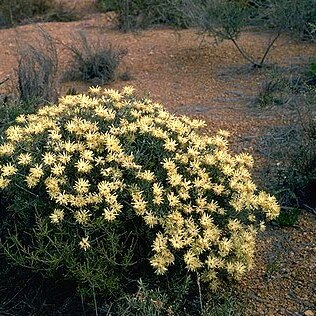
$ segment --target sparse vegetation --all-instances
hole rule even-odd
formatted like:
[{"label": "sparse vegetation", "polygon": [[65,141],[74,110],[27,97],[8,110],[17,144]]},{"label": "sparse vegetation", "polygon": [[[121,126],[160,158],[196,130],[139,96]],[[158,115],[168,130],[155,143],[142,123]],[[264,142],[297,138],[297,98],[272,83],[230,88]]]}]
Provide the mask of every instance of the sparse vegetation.
[{"label": "sparse vegetation", "polygon": [[25,103],[38,104],[50,102],[56,102],[58,97],[58,62],[56,45],[54,41],[46,31],[38,29],[38,42],[34,45],[27,43],[19,43],[17,52],[18,56],[18,64],[16,72],[17,78],[17,86],[20,102]]},{"label": "sparse vegetation", "polygon": [[139,0],[135,1],[129,0],[98,0],[99,3],[102,9],[106,11],[113,10],[118,13],[118,25],[121,30],[128,31],[147,28],[155,24],[164,24],[171,25],[182,28],[188,26],[182,11],[183,0]]},{"label": "sparse vegetation", "polygon": [[51,0],[53,1],[45,0],[1,0],[0,5],[0,28],[11,27],[23,23],[30,23],[40,21],[57,21],[66,22],[76,20],[79,18],[79,15],[72,9],[67,6],[59,0]]},{"label": "sparse vegetation", "polygon": [[269,110],[273,109],[273,106],[283,106],[288,108],[289,118],[286,123],[277,127],[273,127],[266,131],[266,135],[262,136],[260,149],[262,154],[268,159],[268,164],[264,167],[265,172],[270,175],[268,183],[269,189],[277,195],[282,207],[282,210],[276,222],[279,226],[290,226],[296,223],[301,209],[308,208],[313,209],[314,205],[308,205],[310,200],[307,193],[307,188],[315,183],[316,179],[316,171],[315,167],[316,157],[316,130],[314,117],[316,108],[315,89],[309,86],[310,78],[302,72],[299,80],[293,80],[280,72],[274,72],[272,79],[268,83],[267,88],[259,93],[259,104]]},{"label": "sparse vegetation", "polygon": [[316,86],[316,58],[313,58],[310,63],[308,67],[307,74],[308,75],[307,84],[311,85]]},{"label": "sparse vegetation", "polygon": [[11,26],[21,22],[24,20],[32,18],[35,16],[46,14],[51,8],[52,2],[47,0],[2,0],[0,4],[0,10],[2,18],[2,26]]},{"label": "sparse vegetation", "polygon": [[[220,42],[226,40],[230,40],[234,45],[239,53],[256,68],[261,68],[264,64],[275,43],[283,32],[298,35],[313,33],[311,25],[316,19],[315,5],[313,0],[296,1],[278,0],[257,1],[250,6],[251,2],[247,1],[213,0],[208,0],[199,2],[190,0],[186,0],[184,10],[189,23],[199,28],[202,34],[208,35]],[[263,49],[262,57],[253,56],[242,47],[238,40],[241,32],[249,26],[268,31],[272,34],[270,40]]]},{"label": "sparse vegetation", "polygon": [[290,82],[288,77],[286,78],[280,74],[280,71],[276,69],[272,69],[266,76],[267,79],[262,83],[261,88],[259,92],[255,102],[259,107],[264,108],[270,108],[274,106],[283,106],[289,103],[293,97],[293,87]]},{"label": "sparse vegetation", "polygon": [[79,78],[84,81],[88,81],[92,84],[106,84],[116,79],[118,67],[123,57],[127,54],[127,50],[112,45],[104,35],[100,35],[97,40],[94,41],[90,40],[88,34],[80,31],[75,38],[74,43],[66,46],[67,49],[72,53],[73,59],[73,63],[67,73],[73,78]]}]

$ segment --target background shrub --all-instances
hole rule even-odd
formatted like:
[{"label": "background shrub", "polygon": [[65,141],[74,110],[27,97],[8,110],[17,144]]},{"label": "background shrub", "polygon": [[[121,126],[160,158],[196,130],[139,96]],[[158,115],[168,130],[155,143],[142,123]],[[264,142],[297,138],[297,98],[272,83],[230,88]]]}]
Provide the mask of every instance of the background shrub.
[{"label": "background shrub", "polygon": [[[276,195],[281,205],[282,212],[276,222],[281,226],[289,226],[295,224],[301,209],[304,209],[315,212],[316,201],[312,198],[312,194],[316,179],[316,141],[315,108],[316,102],[315,95],[315,89],[311,84],[310,75],[306,76],[306,70],[304,69],[299,77],[294,75],[294,79],[285,75],[285,71],[274,73],[274,78],[272,82],[276,83],[278,87],[265,94],[261,91],[259,97],[260,105],[267,107],[271,111],[276,104],[288,112],[287,117],[285,115],[283,124],[270,128],[260,137],[259,144],[259,150],[262,155],[267,158],[267,162],[262,170],[262,174],[268,175],[270,179],[267,183],[268,190]],[[264,99],[267,103],[261,103]]]},{"label": "background shrub", "polygon": [[[199,28],[202,33],[214,37],[217,41],[230,40],[234,44],[238,52],[249,62],[255,67],[262,67],[275,42],[283,32],[302,39],[312,39],[314,31],[313,26],[316,19],[315,5],[313,0],[305,0],[301,1],[293,0],[289,1],[285,0],[247,1],[213,0],[198,1],[186,0],[183,7],[184,13],[190,24]],[[263,52],[261,57],[253,56],[242,47],[238,40],[240,34],[245,28],[249,26],[262,31],[269,31],[272,35],[269,41],[263,48]]]},{"label": "background shrub", "polygon": [[2,17],[2,26],[10,26],[20,22],[26,19],[29,19],[37,15],[41,15],[45,14],[50,10],[52,6],[52,2],[47,0],[1,0],[0,5],[0,10]]},{"label": "background shrub", "polygon": [[25,103],[39,104],[47,102],[53,102],[57,101],[58,95],[58,62],[57,51],[55,43],[48,33],[43,30],[39,30],[36,46],[28,43],[19,43],[17,52],[18,56],[18,64],[16,72],[17,78],[17,85],[20,102]]},{"label": "background shrub", "polygon": [[312,24],[316,22],[316,11],[315,2],[312,0],[300,0],[302,1],[294,0],[289,1],[287,0],[269,0],[264,2],[263,7],[264,9],[262,13],[263,20],[263,24],[271,28],[277,29],[281,31],[295,36],[300,39],[307,40],[313,40],[313,31]]},{"label": "background shrub", "polygon": [[110,44],[104,36],[98,36],[97,40],[91,40],[85,32],[79,32],[75,38],[75,43],[65,47],[73,54],[73,61],[71,68],[68,72],[71,75],[72,79],[79,78],[84,81],[88,81],[94,84],[105,84],[115,80],[118,67],[123,57],[127,54],[127,50],[115,47]]},{"label": "background shrub", "polygon": [[59,0],[47,1],[49,0],[1,0],[0,5],[0,27],[11,27],[18,24],[23,23],[40,21],[51,22],[51,21],[66,22],[77,20],[80,18],[80,14],[77,13],[69,4],[65,5],[65,3]]},{"label": "background shrub", "polygon": [[161,106],[145,98],[141,99],[135,98],[131,87],[124,88],[122,92],[98,88],[90,88],[90,95],[66,96],[56,105],[42,107],[34,114],[17,116],[15,123],[7,128],[0,150],[1,169],[0,184],[7,207],[3,216],[1,250],[12,263],[46,274],[75,281],[85,297],[101,293],[110,297],[134,288],[140,277],[148,284],[168,285],[170,277],[176,285],[186,280],[188,275],[207,284],[215,290],[220,283],[223,275],[233,279],[238,279],[251,268],[257,230],[264,228],[263,219],[273,219],[279,214],[279,207],[274,198],[264,192],[257,192],[248,169],[252,166],[252,158],[246,154],[232,155],[229,151],[225,131],[213,136],[199,135],[198,131],[206,123],[184,117],[176,117],[169,113]]},{"label": "background shrub", "polygon": [[309,64],[307,72],[308,80],[307,78],[307,83],[310,85],[316,85],[316,58],[313,58]]},{"label": "background shrub", "polygon": [[183,0],[139,0],[135,1],[129,0],[99,0],[99,3],[103,10],[108,11],[115,10],[118,14],[118,23],[121,30],[126,31],[145,28],[155,24],[165,24],[180,27],[186,27],[187,23],[182,10]]}]

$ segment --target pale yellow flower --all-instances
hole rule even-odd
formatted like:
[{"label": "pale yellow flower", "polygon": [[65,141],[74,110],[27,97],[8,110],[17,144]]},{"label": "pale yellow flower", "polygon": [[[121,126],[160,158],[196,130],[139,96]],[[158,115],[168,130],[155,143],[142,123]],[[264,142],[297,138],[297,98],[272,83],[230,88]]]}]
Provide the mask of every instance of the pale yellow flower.
[{"label": "pale yellow flower", "polygon": [[112,135],[107,135],[105,140],[105,144],[107,148],[110,152],[121,152],[122,149],[120,144],[120,140],[114,136]]},{"label": "pale yellow flower", "polygon": [[71,153],[75,152],[76,148],[76,146],[73,141],[72,143],[69,139],[68,141],[62,142],[61,143],[61,147],[67,152]]},{"label": "pale yellow flower", "polygon": [[122,96],[118,90],[110,89],[105,89],[105,93],[106,93],[111,97],[113,101],[116,101],[116,104],[121,100]]},{"label": "pale yellow flower", "polygon": [[50,152],[46,152],[43,156],[43,160],[44,164],[49,165],[51,165],[55,163],[56,159],[56,158],[55,154],[54,154]]},{"label": "pale yellow flower", "polygon": [[79,173],[88,173],[92,170],[93,166],[93,165],[90,164],[90,162],[85,160],[81,158],[81,159],[78,160],[75,164],[76,167]]},{"label": "pale yellow flower", "polygon": [[131,86],[125,86],[122,91],[123,94],[129,96],[133,95],[133,94],[135,90],[135,88]]},{"label": "pale yellow flower", "polygon": [[24,129],[22,127],[18,126],[10,126],[6,131],[5,133],[7,137],[8,140],[12,142],[19,142],[23,137],[23,133]]},{"label": "pale yellow flower", "polygon": [[63,174],[65,170],[66,166],[60,163],[58,163],[54,164],[51,168],[51,173],[56,176],[60,176],[63,175]]},{"label": "pale yellow flower", "polygon": [[216,195],[220,195],[225,191],[225,187],[221,184],[214,184],[212,188],[214,192]]},{"label": "pale yellow flower", "polygon": [[151,213],[149,212],[147,212],[145,216],[143,216],[145,223],[151,228],[152,228],[156,225],[158,224],[158,218]]},{"label": "pale yellow flower", "polygon": [[233,231],[234,233],[234,231],[238,231],[242,229],[242,226],[239,220],[235,219],[229,219],[227,226],[229,230]]},{"label": "pale yellow flower", "polygon": [[93,94],[99,95],[101,92],[101,87],[99,86],[93,86],[89,87],[89,92]]},{"label": "pale yellow flower", "polygon": [[226,130],[221,130],[221,129],[217,131],[217,134],[225,138],[228,138],[230,136],[230,132]]},{"label": "pale yellow flower", "polygon": [[26,117],[23,113],[22,115],[20,115],[16,118],[16,122],[20,123],[24,123],[28,120],[26,120]]},{"label": "pale yellow flower", "polygon": [[83,193],[87,193],[89,190],[90,185],[89,180],[82,178],[78,178],[75,183],[74,188],[77,192],[82,194]]},{"label": "pale yellow flower", "polygon": [[0,157],[5,155],[9,155],[13,154],[14,150],[15,150],[15,146],[11,143],[7,143],[0,145]]},{"label": "pale yellow flower", "polygon": [[180,206],[181,203],[180,202],[179,198],[172,192],[171,192],[167,194],[167,198],[170,206],[172,207],[176,207]]},{"label": "pale yellow flower", "polygon": [[209,269],[221,268],[223,265],[224,264],[222,259],[218,257],[211,254],[211,255],[208,256],[206,262],[205,262]]},{"label": "pale yellow flower", "polygon": [[93,161],[94,157],[94,155],[93,151],[89,150],[85,150],[80,153],[80,157],[84,159],[89,161]]},{"label": "pale yellow flower", "polygon": [[105,220],[108,221],[114,221],[116,218],[118,214],[119,213],[115,210],[109,208],[105,208],[102,214]]},{"label": "pale yellow flower", "polygon": [[21,165],[28,165],[32,163],[32,157],[30,153],[23,153],[18,156],[18,159],[17,163]]},{"label": "pale yellow flower", "polygon": [[1,176],[6,177],[12,176],[12,175],[16,174],[17,170],[18,171],[16,167],[15,167],[10,163],[5,164],[7,165],[2,166],[1,171]]},{"label": "pale yellow flower", "polygon": [[46,177],[45,183],[47,190],[50,196],[55,197],[60,193],[59,188],[59,180],[56,178],[52,177],[48,177],[47,179]]},{"label": "pale yellow flower", "polygon": [[144,170],[146,171],[142,171],[138,172],[137,177],[138,178],[149,182],[153,182],[155,179],[155,175],[152,171],[148,170]]},{"label": "pale yellow flower", "polygon": [[29,171],[30,171],[30,175],[34,176],[32,177],[41,178],[43,176],[44,172],[42,166],[43,165],[36,165],[33,167],[31,167]]},{"label": "pale yellow flower", "polygon": [[74,217],[77,223],[82,224],[82,225],[88,223],[89,219],[90,221],[91,213],[87,210],[79,210],[74,213]]},{"label": "pale yellow flower", "polygon": [[80,248],[84,250],[85,251],[91,247],[90,242],[88,240],[89,236],[87,237],[83,237],[81,241],[79,243]]},{"label": "pale yellow flower", "polygon": [[71,198],[70,194],[65,193],[65,191],[61,192],[59,192],[56,196],[55,198],[56,202],[60,204],[61,205],[65,205],[69,204],[69,201],[70,203]]},{"label": "pale yellow flower", "polygon": [[219,253],[221,257],[226,257],[232,249],[233,245],[232,241],[229,239],[225,237],[219,242]]},{"label": "pale yellow flower", "polygon": [[71,155],[67,154],[67,152],[63,152],[59,154],[57,158],[60,163],[65,164],[69,163],[71,159]]},{"label": "pale yellow flower", "polygon": [[168,151],[175,152],[177,147],[177,142],[174,140],[170,139],[166,139],[163,147]]},{"label": "pale yellow flower", "polygon": [[62,138],[62,136],[58,131],[54,130],[50,130],[49,132],[49,136],[51,140],[56,141],[60,141]]},{"label": "pale yellow flower", "polygon": [[0,177],[0,189],[4,189],[5,188],[9,185],[10,181],[10,180],[1,176]]},{"label": "pale yellow flower", "polygon": [[29,174],[30,175],[26,176],[25,180],[27,184],[28,187],[31,188],[35,187],[39,182],[40,180],[40,178],[33,176],[35,175]]},{"label": "pale yellow flower", "polygon": [[59,209],[55,209],[51,215],[49,216],[51,220],[51,223],[55,223],[53,224],[59,223],[63,220],[64,216],[64,211]]},{"label": "pale yellow flower", "polygon": [[114,110],[110,109],[107,108],[102,105],[100,105],[95,109],[95,113],[100,117],[107,121],[112,121],[114,120],[116,116],[116,112]]},{"label": "pale yellow flower", "polygon": [[188,270],[191,271],[196,271],[203,266],[203,264],[200,260],[196,254],[195,254],[190,250],[186,252],[184,256],[184,261]]},{"label": "pale yellow flower", "polygon": [[183,176],[175,171],[173,172],[169,172],[168,175],[168,181],[172,187],[174,187],[178,186],[182,183],[183,179]]}]

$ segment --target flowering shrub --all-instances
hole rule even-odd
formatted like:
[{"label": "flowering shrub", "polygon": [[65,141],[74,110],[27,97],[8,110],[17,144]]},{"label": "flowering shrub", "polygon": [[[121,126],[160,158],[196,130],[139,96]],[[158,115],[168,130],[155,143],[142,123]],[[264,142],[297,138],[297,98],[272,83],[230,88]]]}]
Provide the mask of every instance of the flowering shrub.
[{"label": "flowering shrub", "polygon": [[232,155],[228,149],[227,132],[220,130],[216,136],[201,135],[197,131],[206,124],[199,120],[175,116],[166,111],[162,106],[145,98],[139,99],[133,95],[133,88],[125,87],[121,92],[94,87],[89,89],[89,95],[66,96],[60,99],[59,104],[40,108],[36,114],[20,115],[12,126],[7,129],[0,150],[1,175],[0,187],[5,193],[9,205],[4,216],[8,231],[3,239],[5,253],[17,263],[51,273],[57,270],[66,277],[74,279],[95,289],[118,289],[127,275],[140,268],[143,272],[148,261],[157,274],[166,274],[171,265],[182,262],[188,271],[198,272],[203,280],[216,289],[219,275],[223,272],[238,279],[251,267],[255,248],[255,238],[258,230],[264,228],[264,219],[273,219],[280,213],[276,199],[264,192],[258,192],[249,171],[253,164],[252,157],[247,154]]}]

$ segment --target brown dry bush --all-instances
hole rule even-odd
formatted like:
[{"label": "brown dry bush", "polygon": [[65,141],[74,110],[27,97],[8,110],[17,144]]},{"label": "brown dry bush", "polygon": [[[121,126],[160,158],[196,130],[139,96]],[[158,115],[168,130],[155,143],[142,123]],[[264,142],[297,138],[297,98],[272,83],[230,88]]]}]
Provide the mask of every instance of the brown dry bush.
[{"label": "brown dry bush", "polygon": [[38,46],[27,43],[19,43],[18,48],[18,66],[16,71],[17,79],[17,87],[19,98],[22,103],[28,103],[32,102],[38,104],[45,102],[55,102],[58,97],[58,63],[56,46],[54,41],[48,33],[41,29],[39,32]]},{"label": "brown dry bush", "polygon": [[66,45],[66,47],[71,53],[73,57],[73,61],[71,66],[66,75],[66,79],[78,79],[89,82],[93,84],[105,84],[111,82],[116,79],[118,67],[123,57],[127,54],[127,50],[112,45],[105,37],[100,35],[97,40],[92,40],[86,32],[78,32],[75,38],[74,44]]}]

